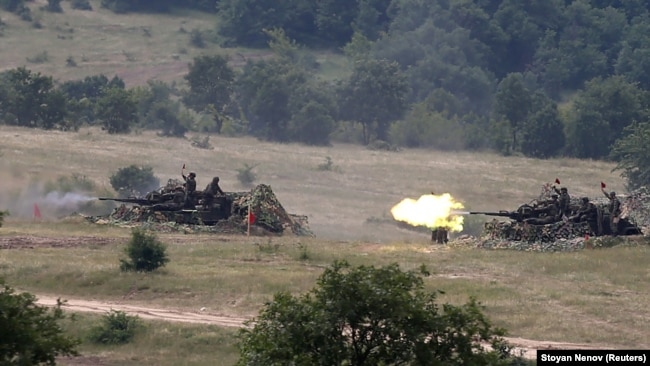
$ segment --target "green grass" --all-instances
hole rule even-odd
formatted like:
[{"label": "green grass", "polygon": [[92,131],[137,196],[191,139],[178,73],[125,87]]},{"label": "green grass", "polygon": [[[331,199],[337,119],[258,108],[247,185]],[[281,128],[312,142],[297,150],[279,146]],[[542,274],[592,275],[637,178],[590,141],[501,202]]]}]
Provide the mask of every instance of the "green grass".
[{"label": "green grass", "polygon": [[92,343],[88,338],[91,329],[100,323],[102,315],[95,314],[77,313],[72,319],[68,319],[62,324],[67,333],[83,341],[78,349],[81,354],[79,358],[64,358],[58,360],[58,364],[65,365],[93,364],[112,365],[205,365],[214,364],[214,360],[219,360],[220,365],[232,365],[239,359],[236,344],[237,329],[225,328],[209,325],[192,325],[169,322],[156,322],[139,319],[143,326],[137,333],[133,342],[122,345],[100,345]]}]

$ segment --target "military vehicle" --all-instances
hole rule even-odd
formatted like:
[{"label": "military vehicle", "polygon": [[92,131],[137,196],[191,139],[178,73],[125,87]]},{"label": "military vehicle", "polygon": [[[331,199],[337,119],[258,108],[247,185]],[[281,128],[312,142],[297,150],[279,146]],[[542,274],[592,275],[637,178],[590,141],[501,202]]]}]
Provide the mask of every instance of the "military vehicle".
[{"label": "military vehicle", "polygon": [[277,199],[270,186],[263,184],[258,185],[248,192],[226,192],[213,198],[209,205],[203,192],[197,191],[189,200],[185,200],[185,193],[181,182],[171,178],[166,185],[141,197],[116,198],[102,197],[98,200],[122,203],[111,214],[105,217],[87,217],[91,222],[116,223],[126,223],[130,224],[147,222],[160,223],[172,223],[192,225],[211,226],[213,232],[236,233],[246,232],[248,221],[256,230],[260,229],[268,233],[282,234],[287,229],[296,235],[307,236],[314,236],[308,227],[308,216],[287,213]]},{"label": "military vehicle", "polygon": [[[495,238],[519,241],[533,241],[549,242],[561,239],[569,239],[577,237],[612,235],[610,227],[610,220],[607,203],[603,202],[594,202],[598,213],[594,219],[581,221],[576,217],[572,216],[554,220],[548,223],[540,224],[545,218],[537,209],[537,203],[532,202],[528,204],[524,204],[514,211],[481,212],[475,211],[469,211],[471,215],[481,215],[507,217],[510,221],[506,222],[495,219],[490,222],[486,222],[484,226],[484,235]],[[643,234],[641,230],[634,222],[623,213],[618,223],[618,235],[638,235]],[[580,206],[578,199],[572,199],[571,207],[574,214]]]}]

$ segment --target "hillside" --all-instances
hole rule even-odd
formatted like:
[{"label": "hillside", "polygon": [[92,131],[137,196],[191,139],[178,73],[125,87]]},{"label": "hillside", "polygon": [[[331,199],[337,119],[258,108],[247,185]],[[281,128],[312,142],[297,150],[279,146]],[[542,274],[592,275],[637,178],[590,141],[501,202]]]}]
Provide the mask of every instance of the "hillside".
[{"label": "hillside", "polygon": [[[205,42],[205,48],[198,48],[191,45],[190,34],[192,30],[204,31],[207,39],[216,26],[216,16],[196,11],[180,11],[174,14],[124,14],[117,16],[110,11],[99,6],[100,1],[92,1],[93,11],[71,10],[69,2],[62,2],[64,13],[51,13],[38,9],[47,1],[38,0],[29,4],[34,17],[43,27],[35,28],[31,22],[22,21],[17,15],[0,10],[0,18],[4,24],[0,47],[0,71],[24,66],[36,72],[51,76],[60,81],[74,80],[89,76],[101,74],[111,77],[118,74],[129,87],[145,84],[147,80],[153,79],[169,82],[182,82],[188,65],[195,56],[203,54],[224,53],[232,54],[232,64],[241,66],[247,59],[263,57],[263,52],[238,49],[222,50],[212,42]],[[67,58],[72,58],[77,65],[73,67],[67,65]]]},{"label": "hillside", "polygon": [[[600,196],[599,183],[604,180],[614,190],[624,193],[624,182],[612,169],[611,163],[573,159],[557,159],[541,160],[518,157],[505,157],[490,153],[444,152],[420,149],[406,149],[399,152],[373,151],[357,145],[335,144],[330,147],[309,147],[297,144],[276,144],[259,141],[253,138],[227,138],[212,134],[209,139],[215,150],[200,149],[191,146],[189,139],[159,137],[151,131],[127,135],[109,135],[98,129],[86,128],[76,133],[47,131],[0,126],[0,138],[3,142],[0,175],[5,189],[0,197],[0,205],[18,211],[22,210],[31,216],[30,186],[74,174],[86,176],[105,190],[111,190],[108,178],[118,169],[132,164],[152,166],[155,174],[163,182],[170,178],[179,178],[182,165],[197,173],[198,187],[204,187],[214,175],[220,176],[222,188],[227,191],[249,190],[237,182],[237,173],[245,164],[256,165],[257,182],[269,184],[287,211],[308,216],[311,228],[321,238],[386,242],[397,240],[429,240],[428,235],[398,228],[392,221],[389,209],[406,197],[417,198],[434,190],[438,194],[448,192],[469,209],[482,211],[487,210],[513,209],[537,197],[543,185],[559,178],[573,196]],[[332,160],[331,171],[320,171],[317,166],[326,163],[327,156]],[[485,217],[476,216],[469,219],[478,230]]]}]

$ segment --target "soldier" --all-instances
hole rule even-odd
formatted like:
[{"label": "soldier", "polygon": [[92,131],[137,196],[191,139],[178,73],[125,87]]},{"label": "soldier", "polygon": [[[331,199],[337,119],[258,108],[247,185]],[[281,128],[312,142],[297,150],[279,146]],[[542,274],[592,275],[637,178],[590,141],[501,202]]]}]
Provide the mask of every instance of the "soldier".
[{"label": "soldier", "polygon": [[551,200],[546,202],[541,206],[535,208],[533,212],[534,217],[525,219],[524,222],[535,225],[544,225],[553,223],[559,221],[561,216],[557,194],[551,194]]},{"label": "soldier", "polygon": [[448,229],[443,227],[438,227],[432,230],[432,241],[434,241],[439,244],[446,244],[448,241]]},{"label": "soldier", "polygon": [[562,187],[559,191],[554,185],[553,188],[559,195],[559,201],[558,201],[560,212],[560,217],[564,215],[564,216],[569,217],[571,214],[570,200],[571,200],[569,193],[568,195],[568,190],[566,187]]},{"label": "soldier", "polygon": [[206,187],[203,193],[204,199],[204,207],[211,208],[214,202],[214,200],[218,193],[220,196],[225,194],[219,185],[219,177],[214,177],[212,181]]},{"label": "soldier", "polygon": [[592,233],[598,233],[597,221],[598,219],[598,208],[591,202],[590,202],[588,197],[581,197],[581,206],[573,216],[568,219],[574,222],[587,222],[589,225]]},{"label": "soldier", "polygon": [[173,211],[182,209],[184,205],[185,201],[185,193],[183,187],[176,187],[172,195],[172,199],[168,202],[161,204],[154,205],[153,208],[154,210],[165,211]]},{"label": "soldier", "polygon": [[188,176],[182,175],[185,182],[184,184],[185,190],[185,207],[188,208],[194,209],[194,200],[196,193],[196,175],[194,172],[190,172]]},{"label": "soldier", "polygon": [[609,219],[610,229],[613,236],[618,236],[618,224],[620,219],[621,209],[621,204],[620,200],[616,197],[616,193],[613,191],[608,194],[602,186],[601,189],[603,193],[610,201],[608,209],[609,209]]}]

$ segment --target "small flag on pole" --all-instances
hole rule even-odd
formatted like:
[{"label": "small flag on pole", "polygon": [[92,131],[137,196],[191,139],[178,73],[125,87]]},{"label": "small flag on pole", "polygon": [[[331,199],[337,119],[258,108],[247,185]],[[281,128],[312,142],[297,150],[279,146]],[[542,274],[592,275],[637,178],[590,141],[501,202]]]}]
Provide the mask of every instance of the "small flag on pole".
[{"label": "small flag on pole", "polygon": [[185,163],[184,163],[182,167],[183,170],[186,168]]},{"label": "small flag on pole", "polygon": [[601,188],[604,188],[602,189],[606,188],[606,184],[605,183],[601,181]]},{"label": "small flag on pole", "polygon": [[33,211],[33,217],[36,219],[41,219],[41,213],[39,208],[37,204],[35,203],[34,202]]},{"label": "small flag on pole", "polygon": [[248,220],[251,225],[255,223],[256,217],[251,211],[248,216]]},{"label": "small flag on pole", "polygon": [[557,177],[555,180],[555,184],[561,184],[559,179]]}]

